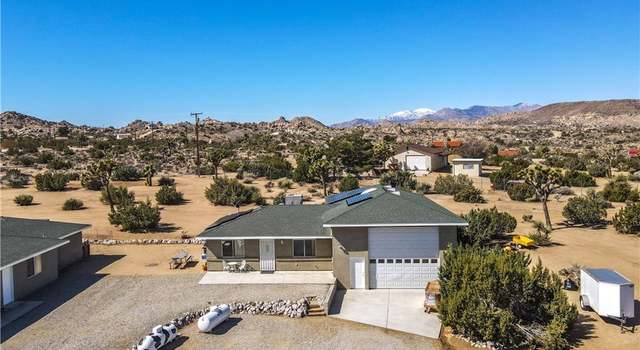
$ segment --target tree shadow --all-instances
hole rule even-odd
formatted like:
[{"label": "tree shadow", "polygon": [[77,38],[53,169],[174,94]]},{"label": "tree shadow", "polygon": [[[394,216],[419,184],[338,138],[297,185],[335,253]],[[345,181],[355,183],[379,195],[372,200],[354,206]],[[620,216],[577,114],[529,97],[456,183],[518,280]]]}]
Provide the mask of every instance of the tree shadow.
[{"label": "tree shadow", "polygon": [[172,223],[160,223],[158,227],[154,230],[155,232],[164,233],[172,233],[177,231],[182,228]]},{"label": "tree shadow", "polygon": [[590,315],[579,314],[575,324],[569,334],[569,341],[572,347],[576,348],[584,345],[584,341],[590,339],[595,338],[594,333],[595,326],[594,324],[597,320]]},{"label": "tree shadow", "polygon": [[42,301],[42,304],[9,324],[2,328],[1,337],[1,343],[5,341],[21,331],[44,317],[57,308],[102,279],[107,274],[99,274],[98,271],[124,257],[124,255],[93,255],[72,265],[60,271],[59,278],[24,298],[24,300],[35,300]]}]

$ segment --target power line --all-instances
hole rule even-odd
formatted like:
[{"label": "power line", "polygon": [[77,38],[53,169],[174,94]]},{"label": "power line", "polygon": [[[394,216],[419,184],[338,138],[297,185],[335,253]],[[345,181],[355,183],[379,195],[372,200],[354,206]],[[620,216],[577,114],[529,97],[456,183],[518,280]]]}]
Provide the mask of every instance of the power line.
[{"label": "power line", "polygon": [[199,115],[203,114],[201,112],[193,112],[189,114],[195,118],[195,128],[196,150],[196,173],[199,178],[200,176],[200,158],[199,147],[200,149],[199,140]]}]

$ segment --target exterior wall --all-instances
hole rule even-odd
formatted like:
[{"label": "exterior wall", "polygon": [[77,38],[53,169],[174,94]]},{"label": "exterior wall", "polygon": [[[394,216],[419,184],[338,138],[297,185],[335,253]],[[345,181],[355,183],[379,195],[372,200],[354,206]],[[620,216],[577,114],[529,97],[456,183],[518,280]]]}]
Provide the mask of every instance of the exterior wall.
[{"label": "exterior wall", "polygon": [[332,228],[333,242],[333,271],[340,288],[350,288],[351,284],[350,273],[350,266],[349,257],[363,257],[365,261],[365,288],[369,289],[368,252],[368,229],[365,227],[342,227],[340,228]]},{"label": "exterior wall", "polygon": [[62,246],[57,249],[58,253],[58,268],[62,269],[77,261],[81,259],[83,255],[82,244],[82,231],[65,238],[70,242]]},{"label": "exterior wall", "polygon": [[[315,240],[316,250],[316,256],[312,257],[293,257],[293,241],[289,239],[275,239],[276,266],[276,270],[283,271],[330,271],[332,268],[332,251],[331,246],[332,240],[328,239]],[[207,249],[207,271],[222,271],[223,267],[222,260],[229,261],[240,261],[245,260],[250,270],[256,271],[260,271],[259,246],[259,240],[245,240],[245,257],[222,257],[222,249],[220,240],[207,240],[205,246]]]},{"label": "exterior wall", "polygon": [[40,273],[31,277],[27,277],[27,262],[22,262],[13,266],[14,290],[14,300],[19,300],[24,298],[35,291],[58,278],[58,253],[57,248],[41,255],[41,264],[42,269]]},{"label": "exterior wall", "polygon": [[[464,174],[470,177],[480,177],[481,175],[481,163],[461,162],[454,162],[452,168],[453,175],[455,175]],[[471,164],[473,165],[473,169],[464,169],[464,168],[465,163],[467,165]]]},{"label": "exterior wall", "polygon": [[425,154],[412,150],[407,150],[394,155],[388,160],[384,164],[385,168],[389,168],[392,162],[396,161],[400,169],[406,169],[407,167],[406,156],[426,156],[426,170],[417,170],[411,171],[418,176],[426,175],[429,171],[438,170],[446,165],[445,157],[437,155]]}]

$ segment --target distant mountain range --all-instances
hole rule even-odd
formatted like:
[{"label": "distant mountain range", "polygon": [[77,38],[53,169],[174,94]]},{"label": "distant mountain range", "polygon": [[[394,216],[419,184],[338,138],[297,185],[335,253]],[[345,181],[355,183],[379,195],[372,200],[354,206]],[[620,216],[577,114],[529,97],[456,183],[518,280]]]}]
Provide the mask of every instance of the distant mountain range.
[{"label": "distant mountain range", "polygon": [[423,120],[434,120],[438,121],[457,120],[475,120],[484,117],[514,112],[526,112],[534,110],[540,107],[540,105],[531,105],[523,103],[506,106],[487,106],[475,105],[465,109],[457,108],[443,108],[437,111],[427,108],[420,108],[412,110],[407,110],[399,111],[377,119],[356,119],[331,125],[334,128],[346,128],[362,126],[374,126],[382,123],[407,124]]}]

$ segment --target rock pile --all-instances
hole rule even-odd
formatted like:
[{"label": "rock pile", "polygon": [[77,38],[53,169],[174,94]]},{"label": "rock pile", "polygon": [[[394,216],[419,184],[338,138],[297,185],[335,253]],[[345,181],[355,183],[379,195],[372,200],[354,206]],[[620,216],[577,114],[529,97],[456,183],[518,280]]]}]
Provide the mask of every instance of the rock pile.
[{"label": "rock pile", "polygon": [[117,239],[83,239],[83,243],[86,243],[96,245],[141,245],[164,244],[201,244],[205,243],[201,240],[193,238],[195,239]]},{"label": "rock pile", "polygon": [[483,348],[493,350],[497,349],[496,348],[493,343],[493,342],[472,341],[472,340],[460,334],[455,334],[454,336],[458,338],[463,340],[471,345],[472,347],[477,348]]}]

